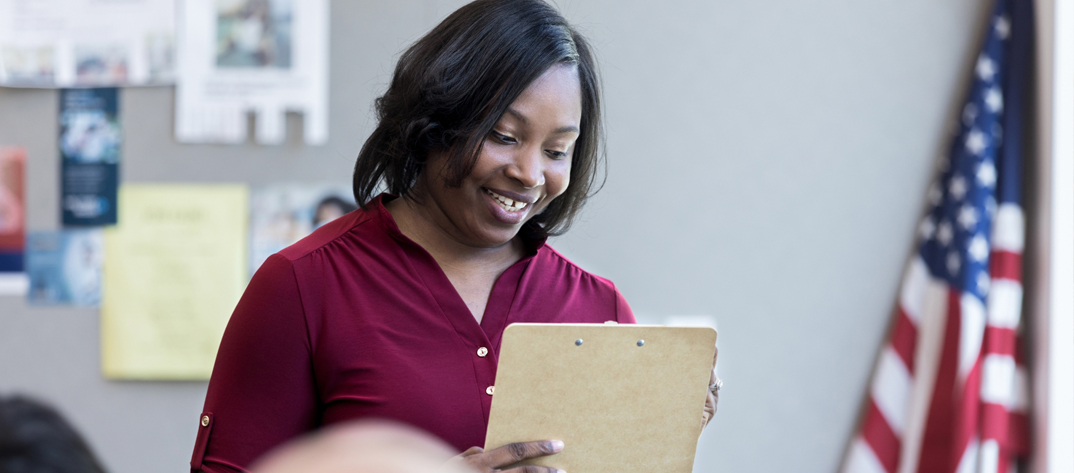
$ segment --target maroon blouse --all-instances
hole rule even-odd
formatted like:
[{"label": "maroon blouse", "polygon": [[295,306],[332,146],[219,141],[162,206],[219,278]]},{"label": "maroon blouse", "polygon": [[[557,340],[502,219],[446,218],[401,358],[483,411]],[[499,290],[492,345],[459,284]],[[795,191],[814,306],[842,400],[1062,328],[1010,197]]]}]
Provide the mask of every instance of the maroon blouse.
[{"label": "maroon blouse", "polygon": [[386,418],[418,426],[461,450],[483,444],[492,397],[486,391],[494,382],[502,333],[513,322],[635,323],[630,308],[611,282],[586,272],[540,241],[533,244],[525,258],[507,269],[495,283],[480,325],[437,264],[425,250],[402,234],[383,204],[381,195],[365,210],[355,211],[328,224],[301,241],[269,258],[256,272],[227,325],[215,363],[191,463],[192,471],[219,472],[241,471],[270,448],[320,426],[358,418]]}]

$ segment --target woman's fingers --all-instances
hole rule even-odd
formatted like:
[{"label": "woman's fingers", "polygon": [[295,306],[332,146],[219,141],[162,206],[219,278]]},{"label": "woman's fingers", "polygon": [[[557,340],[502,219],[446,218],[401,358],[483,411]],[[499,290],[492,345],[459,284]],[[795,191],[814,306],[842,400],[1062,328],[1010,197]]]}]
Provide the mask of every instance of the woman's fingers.
[{"label": "woman's fingers", "polygon": [[441,473],[456,472],[461,469],[465,471],[472,472],[478,471],[480,472],[492,470],[487,468],[479,468],[473,461],[476,455],[483,453],[483,448],[474,446],[459,454],[452,458],[434,473]]},{"label": "woman's fingers", "polygon": [[705,406],[703,410],[703,418],[702,427],[704,428],[711,420],[714,416],[716,411],[716,406],[718,401],[718,397],[710,392],[706,400]]},{"label": "woman's fingers", "polygon": [[709,384],[712,385],[717,379],[715,371],[717,365],[718,351],[718,347],[715,347],[714,355],[713,360],[713,366],[712,370],[710,374],[710,380]]},{"label": "woman's fingers", "polygon": [[[710,392],[707,397],[703,413],[703,418],[702,427],[707,426],[716,413],[719,397],[719,393],[717,389],[715,392]],[[714,352],[713,363],[713,369],[710,374],[710,386],[717,382],[717,377],[715,371],[718,355],[718,347],[716,347]]]},{"label": "woman's fingers", "polygon": [[542,466],[530,465],[527,465],[507,470],[502,470],[503,473],[566,473],[561,470],[555,468]]},{"label": "woman's fingers", "polygon": [[[564,446],[563,442],[558,440],[541,441],[512,443],[481,454],[482,465],[491,468],[498,468],[514,464],[527,459],[550,455],[561,452]],[[542,467],[533,467],[540,469],[534,471],[514,469],[508,471],[518,470],[518,473],[554,473],[559,470]],[[524,466],[519,468],[528,468],[531,466]]]},{"label": "woman's fingers", "polygon": [[459,457],[468,457],[477,454],[483,453],[484,451],[483,447],[474,446],[459,454]]},{"label": "woman's fingers", "polygon": [[453,458],[445,466],[449,467],[461,463],[473,471],[481,473],[497,472],[528,473],[564,473],[560,469],[541,466],[527,465],[501,471],[501,468],[532,458],[551,455],[562,451],[564,445],[562,441],[556,440],[545,440],[547,441],[524,442],[512,443],[487,452],[479,447],[472,447]]}]

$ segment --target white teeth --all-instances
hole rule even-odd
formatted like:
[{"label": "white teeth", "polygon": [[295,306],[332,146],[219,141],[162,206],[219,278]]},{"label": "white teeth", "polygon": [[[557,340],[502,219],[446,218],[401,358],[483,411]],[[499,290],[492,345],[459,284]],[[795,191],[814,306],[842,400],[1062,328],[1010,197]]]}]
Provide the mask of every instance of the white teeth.
[{"label": "white teeth", "polygon": [[491,196],[506,210],[512,212],[519,211],[525,208],[528,204],[528,203],[511,199],[486,189],[486,192]]}]

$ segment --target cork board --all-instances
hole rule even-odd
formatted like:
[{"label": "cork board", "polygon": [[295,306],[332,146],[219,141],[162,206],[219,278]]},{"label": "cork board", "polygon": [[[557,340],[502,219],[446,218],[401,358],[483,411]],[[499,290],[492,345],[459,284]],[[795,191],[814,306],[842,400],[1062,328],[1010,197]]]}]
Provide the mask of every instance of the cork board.
[{"label": "cork board", "polygon": [[573,473],[618,473],[624,471],[656,471],[668,473],[691,473],[711,371],[717,332],[710,328],[585,324],[512,324],[504,334],[485,445],[486,451],[512,442],[557,439],[564,441],[565,449],[558,454],[526,462],[558,468]]}]

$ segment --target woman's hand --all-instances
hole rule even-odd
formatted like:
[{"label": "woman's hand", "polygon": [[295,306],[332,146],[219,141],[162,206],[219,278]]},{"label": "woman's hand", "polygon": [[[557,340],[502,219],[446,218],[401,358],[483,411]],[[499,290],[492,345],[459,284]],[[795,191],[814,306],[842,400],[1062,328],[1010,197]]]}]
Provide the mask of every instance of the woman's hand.
[{"label": "woman's hand", "polygon": [[[703,413],[703,428],[708,424],[716,413],[719,397],[718,390],[715,392],[709,391],[706,401]],[[713,370],[710,376],[710,386],[717,381],[715,370],[718,353],[718,347],[714,353],[713,366]]]},{"label": "woman's hand", "polygon": [[556,454],[563,450],[564,445],[562,441],[556,440],[512,443],[487,452],[480,447],[472,447],[451,459],[448,464],[459,464],[479,473],[501,472],[506,473],[564,473],[563,471],[550,467],[529,465],[503,470],[501,468],[515,464],[524,460]]}]

